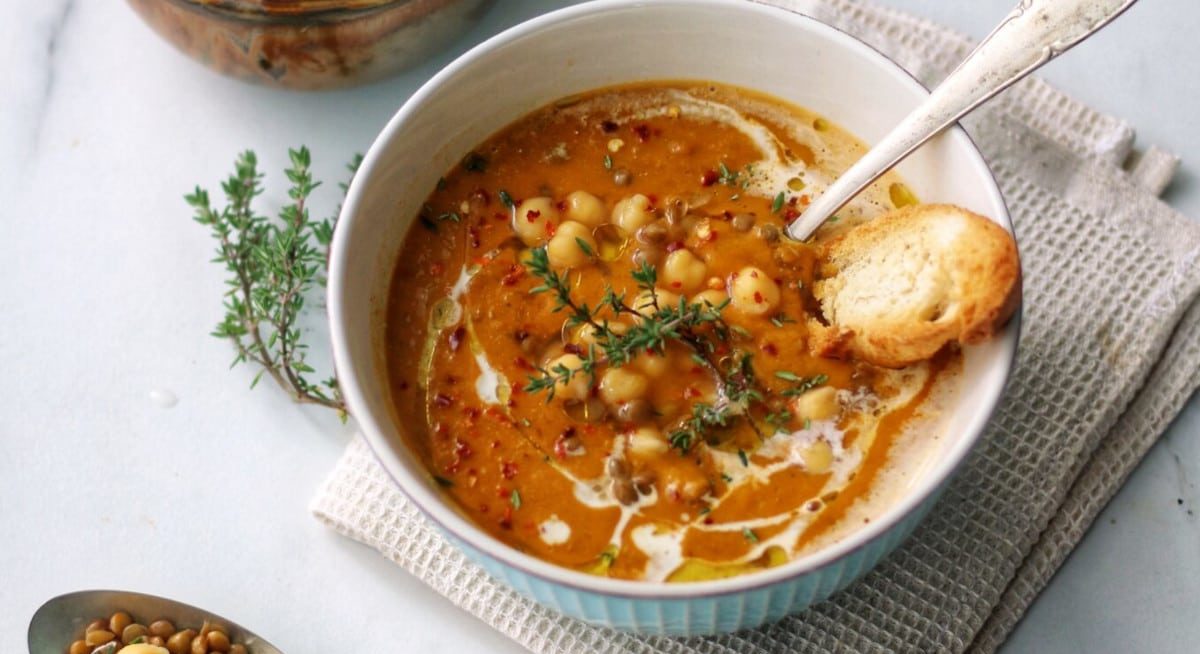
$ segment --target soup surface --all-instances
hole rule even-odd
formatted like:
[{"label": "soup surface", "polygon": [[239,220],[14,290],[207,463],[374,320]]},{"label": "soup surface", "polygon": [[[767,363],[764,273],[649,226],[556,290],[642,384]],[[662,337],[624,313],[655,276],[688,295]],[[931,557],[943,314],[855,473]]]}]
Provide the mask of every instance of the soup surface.
[{"label": "soup surface", "polygon": [[[905,443],[934,437],[919,430],[953,380],[960,356],[952,352],[898,371],[815,356],[808,347],[809,326],[819,310],[809,291],[817,264],[814,246],[788,240],[782,233],[812,196],[865,151],[861,143],[822,117],[750,91],[705,83],[655,83],[604,89],[538,109],[484,142],[438,181],[406,239],[391,283],[384,350],[396,418],[435,481],[475,523],[508,545],[553,563],[601,575],[657,581],[688,581],[740,574],[785,562],[859,527],[886,505],[887,487],[895,485]],[[818,232],[818,242],[888,209],[917,201],[898,178],[889,174]]]}]

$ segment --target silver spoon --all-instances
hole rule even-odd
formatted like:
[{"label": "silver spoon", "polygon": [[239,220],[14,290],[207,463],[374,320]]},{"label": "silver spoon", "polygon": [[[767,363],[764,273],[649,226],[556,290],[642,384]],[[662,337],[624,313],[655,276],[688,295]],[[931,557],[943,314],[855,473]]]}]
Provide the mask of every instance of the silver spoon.
[{"label": "silver spoon", "polygon": [[806,240],[822,224],[866,187],[928,140],[998,93],[1099,30],[1131,6],[1137,0],[1023,0],[923,102],[822,193],[788,229],[788,235],[797,240]]},{"label": "silver spoon", "polygon": [[28,632],[28,645],[30,654],[63,654],[71,643],[82,636],[85,626],[94,619],[106,617],[119,610],[125,611],[139,619],[149,621],[165,618],[180,628],[198,628],[205,621],[217,623],[226,628],[232,642],[244,644],[249,654],[283,654],[280,650],[252,632],[225,618],[190,605],[154,595],[114,590],[89,590],[70,593],[51,598],[38,609],[31,620]]}]

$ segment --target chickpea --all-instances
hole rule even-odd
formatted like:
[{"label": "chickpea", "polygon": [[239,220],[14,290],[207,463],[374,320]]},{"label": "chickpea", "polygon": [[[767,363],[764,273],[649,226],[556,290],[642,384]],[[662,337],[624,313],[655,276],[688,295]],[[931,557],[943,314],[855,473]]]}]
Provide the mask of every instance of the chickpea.
[{"label": "chickpea", "polygon": [[132,643],[132,641],[140,637],[146,637],[149,632],[146,626],[135,623],[127,626],[121,631],[121,639],[123,643],[128,644]]},{"label": "chickpea", "polygon": [[231,644],[228,654],[247,654],[247,651],[244,645],[238,644]]},{"label": "chickpea", "polygon": [[550,197],[535,197],[523,201],[517,207],[513,216],[513,228],[520,239],[528,246],[533,247],[548,239],[555,230],[560,220],[559,212]]},{"label": "chickpea", "polygon": [[669,363],[667,357],[656,352],[647,351],[637,355],[632,361],[632,365],[650,378],[655,378],[660,377],[669,369]]},{"label": "chickpea", "polygon": [[634,430],[627,435],[627,442],[628,452],[635,457],[645,459],[654,458],[667,452],[670,448],[658,428],[650,426],[643,426]]},{"label": "chickpea", "polygon": [[119,650],[117,654],[163,654],[168,652],[161,644],[157,645],[149,643],[139,643],[137,644],[127,645]]},{"label": "chickpea", "polygon": [[[598,343],[596,329],[590,325],[583,325],[577,331],[574,338],[584,347]],[[617,335],[621,335],[625,333],[628,328],[626,324],[618,322],[611,322],[607,325],[610,332]]]},{"label": "chickpea", "polygon": [[618,201],[614,207],[611,220],[627,234],[634,234],[640,228],[655,220],[655,216],[652,210],[649,198],[642,194],[636,194]]},{"label": "chickpea", "polygon": [[92,648],[88,646],[84,640],[75,640],[70,646],[68,650],[68,654],[89,654]]},{"label": "chickpea", "polygon": [[190,629],[177,632],[172,635],[167,639],[166,646],[170,654],[189,654],[191,650],[191,646],[192,640],[197,636],[197,631]]},{"label": "chickpea", "polygon": [[[559,381],[554,388],[555,397],[565,400],[585,400],[589,391],[588,376],[580,372],[574,374],[568,382]],[[554,369],[560,365],[573,370],[580,368],[583,362],[579,356],[567,353],[553,359],[546,367],[554,375]]]},{"label": "chickpea", "polygon": [[175,627],[169,620],[161,619],[150,624],[149,629],[150,633],[156,636],[166,639],[175,633]]},{"label": "chickpea", "polygon": [[208,641],[209,652],[219,652],[224,653],[229,652],[229,636],[224,635],[224,631],[209,631]]},{"label": "chickpea", "polygon": [[817,440],[802,452],[802,457],[805,470],[812,474],[823,474],[829,471],[832,465],[833,459],[832,447],[825,440]]},{"label": "chickpea", "polygon": [[680,249],[670,253],[667,257],[662,270],[662,281],[669,287],[674,290],[689,294],[698,290],[703,287],[706,280],[707,268],[706,264],[689,250],[685,249]]},{"label": "chickpea", "polygon": [[762,270],[752,266],[747,266],[738,271],[731,281],[731,305],[747,315],[758,316],[768,314],[778,306],[781,298],[781,293],[778,285]]},{"label": "chickpea", "polygon": [[[581,223],[573,221],[566,221],[559,226],[547,246],[547,256],[552,267],[561,269],[581,266],[589,262],[591,257],[588,253],[595,253],[597,246],[589,228]],[[581,240],[587,247],[580,244]]]},{"label": "chickpea", "polygon": [[158,636],[150,636],[147,641],[149,644],[165,648],[165,641],[162,637]]},{"label": "chickpea", "polygon": [[190,644],[189,654],[208,654],[207,639],[206,635],[195,635]]},{"label": "chickpea", "polygon": [[794,398],[791,403],[793,414],[801,420],[806,419],[815,421],[833,418],[839,413],[840,407],[837,397],[837,392],[835,388],[828,386],[822,386],[808,391]]},{"label": "chickpea", "polygon": [[569,194],[565,199],[566,208],[564,212],[565,218],[593,228],[605,223],[608,219],[608,212],[602,201],[592,194],[585,191],[576,191]]},{"label": "chickpea", "polygon": [[129,613],[122,611],[117,611],[110,617],[108,625],[108,630],[115,634],[121,634],[127,626],[133,623],[133,620]]},{"label": "chickpea", "polygon": [[87,645],[95,647],[109,642],[114,640],[116,635],[106,629],[98,629],[86,632],[84,640]]},{"label": "chickpea", "polygon": [[107,630],[107,622],[103,620],[98,619],[91,622],[87,625],[85,629],[85,633],[89,633],[93,631],[103,630]]},{"label": "chickpea", "polygon": [[[651,316],[654,312],[654,307],[649,292],[643,291],[635,297],[631,306],[635,311],[644,316]],[[656,288],[655,291],[659,308],[677,306],[679,301],[679,295],[661,288]]]},{"label": "chickpea", "polygon": [[642,398],[648,390],[649,384],[647,378],[642,374],[623,368],[611,368],[602,375],[599,385],[599,393],[601,398],[611,406],[618,406],[622,403]]},{"label": "chickpea", "polygon": [[719,307],[728,300],[728,295],[722,290],[717,290],[709,289],[692,296],[691,301],[694,304],[698,304],[706,308],[710,307],[715,308]]}]

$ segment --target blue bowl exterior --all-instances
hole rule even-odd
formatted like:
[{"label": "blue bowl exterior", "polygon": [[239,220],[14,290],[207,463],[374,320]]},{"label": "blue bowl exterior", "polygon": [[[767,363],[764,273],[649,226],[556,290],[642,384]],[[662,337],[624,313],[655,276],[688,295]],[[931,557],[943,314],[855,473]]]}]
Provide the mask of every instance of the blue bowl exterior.
[{"label": "blue bowl exterior", "polygon": [[646,635],[698,636],[753,628],[803,610],[847,586],[868,572],[910,535],[940,497],[944,484],[915,509],[878,537],[843,557],[818,568],[783,581],[738,593],[683,599],[642,598],[594,593],[536,576],[507,565],[446,534],[458,547],[495,577],[525,596],[569,616],[593,624]]}]

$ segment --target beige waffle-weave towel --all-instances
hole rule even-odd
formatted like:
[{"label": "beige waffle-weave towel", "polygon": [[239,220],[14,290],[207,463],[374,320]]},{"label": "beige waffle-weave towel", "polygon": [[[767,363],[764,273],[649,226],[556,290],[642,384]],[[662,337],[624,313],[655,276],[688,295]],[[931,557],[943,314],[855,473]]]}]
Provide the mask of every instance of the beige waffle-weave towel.
[{"label": "beige waffle-weave towel", "polygon": [[[1024,323],[1019,356],[1009,390],[983,441],[931,514],[906,544],[857,584],[805,612],[758,630],[691,640],[637,636],[592,627],[536,605],[499,584],[447,543],[397,490],[361,439],[354,439],[313,501],[315,516],[339,532],[374,547],[452,601],[534,652],[739,652],[823,651],[990,652],[996,649],[1105,504],[1200,383],[1200,228],[1156,199],[1177,167],[1174,157],[1152,147],[1128,168],[1134,135],[1129,125],[1076,103],[1037,79],[1017,85],[966,123],[996,174],[1015,220],[1025,273]],[[968,39],[926,21],[851,0],[775,0],[776,4],[816,16],[873,44],[928,84],[936,83],[970,50]]]}]

